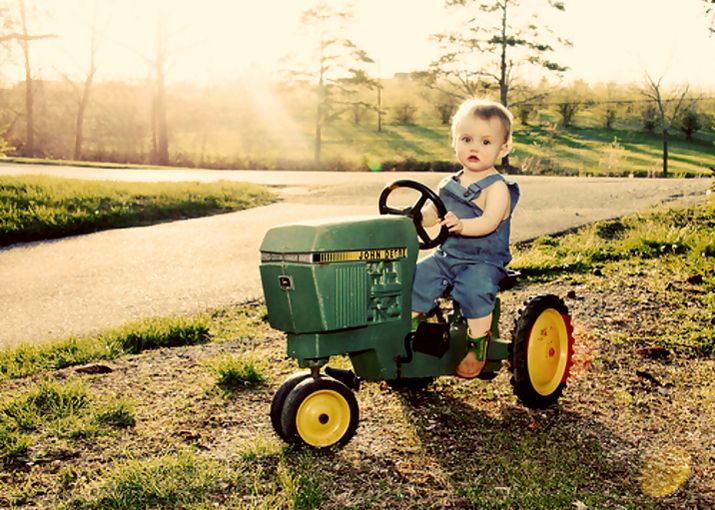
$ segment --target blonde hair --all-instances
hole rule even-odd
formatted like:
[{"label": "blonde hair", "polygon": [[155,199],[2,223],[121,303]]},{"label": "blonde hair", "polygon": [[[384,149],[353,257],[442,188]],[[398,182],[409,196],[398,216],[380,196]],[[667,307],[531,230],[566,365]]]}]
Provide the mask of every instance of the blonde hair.
[{"label": "blonde hair", "polygon": [[458,124],[462,119],[471,115],[487,120],[495,117],[500,120],[505,131],[505,136],[504,143],[512,143],[512,136],[513,116],[509,110],[500,103],[487,99],[471,98],[466,100],[459,106],[452,119],[451,129],[452,141],[453,147],[456,140],[456,128]]}]

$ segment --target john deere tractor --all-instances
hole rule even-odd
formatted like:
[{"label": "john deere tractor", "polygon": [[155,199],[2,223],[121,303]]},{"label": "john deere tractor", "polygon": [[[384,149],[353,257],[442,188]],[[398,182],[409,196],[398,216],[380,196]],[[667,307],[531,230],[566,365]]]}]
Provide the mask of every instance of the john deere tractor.
[{"label": "john deere tractor", "polygon": [[[415,332],[411,328],[411,288],[419,250],[437,247],[449,234],[444,226],[434,237],[422,227],[420,211],[431,200],[441,217],[447,212],[442,202],[431,189],[417,181],[397,180],[384,188],[378,201],[379,216],[335,218],[277,226],[266,233],[262,243],[260,272],[270,326],[287,333],[287,353],[304,370],[288,378],[277,390],[271,404],[270,417],[276,433],[288,443],[320,449],[344,445],[354,436],[360,419],[356,394],[362,381],[385,381],[393,389],[424,389],[438,376],[453,376],[457,366],[467,352],[466,339],[467,323],[457,304],[446,295],[427,321],[421,323]],[[494,378],[507,359],[514,391],[520,402],[531,408],[542,408],[556,403],[568,378],[573,348],[572,328],[567,308],[559,297],[548,294],[529,298],[517,316],[510,340],[499,335],[499,298],[494,312],[486,364],[479,377],[486,380]],[[408,188],[419,197],[408,207],[389,206],[389,197],[399,188]],[[331,356],[348,356],[353,370],[328,367]],[[514,272],[502,282],[502,289],[514,284]]]}]

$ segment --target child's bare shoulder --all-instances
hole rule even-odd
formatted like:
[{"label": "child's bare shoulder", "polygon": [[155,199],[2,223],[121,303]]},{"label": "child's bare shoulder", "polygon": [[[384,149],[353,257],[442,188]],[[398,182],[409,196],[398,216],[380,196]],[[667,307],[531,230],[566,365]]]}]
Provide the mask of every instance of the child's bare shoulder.
[{"label": "child's bare shoulder", "polygon": [[489,195],[494,194],[501,194],[508,193],[508,188],[506,182],[502,179],[496,181],[492,184],[487,187],[484,191]]}]

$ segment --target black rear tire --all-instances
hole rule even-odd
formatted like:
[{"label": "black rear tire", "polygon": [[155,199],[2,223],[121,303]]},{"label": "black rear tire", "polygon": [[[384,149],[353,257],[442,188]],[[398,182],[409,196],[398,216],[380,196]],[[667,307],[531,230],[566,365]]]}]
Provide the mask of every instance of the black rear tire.
[{"label": "black rear tire", "polygon": [[565,387],[572,361],[573,349],[573,330],[567,307],[558,296],[548,294],[533,297],[524,302],[515,322],[509,353],[512,374],[511,381],[514,391],[520,402],[527,407],[537,409],[547,407],[557,402]]}]

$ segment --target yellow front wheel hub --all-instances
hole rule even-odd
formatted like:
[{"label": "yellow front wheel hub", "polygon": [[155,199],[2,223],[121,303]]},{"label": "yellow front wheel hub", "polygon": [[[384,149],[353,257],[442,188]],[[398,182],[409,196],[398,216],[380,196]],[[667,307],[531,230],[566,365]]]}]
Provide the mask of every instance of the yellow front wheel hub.
[{"label": "yellow front wheel hub", "polygon": [[351,411],[350,406],[346,399],[335,390],[323,389],[315,392],[306,397],[300,405],[296,414],[296,427],[299,435],[306,444],[319,448],[331,446],[341,440],[348,430],[351,422]]},{"label": "yellow front wheel hub", "polygon": [[527,364],[529,377],[534,390],[541,395],[548,396],[558,388],[563,379],[568,362],[569,337],[565,322],[562,316],[557,310],[550,308],[544,310],[537,318],[533,325],[529,338],[527,352]]}]

